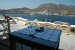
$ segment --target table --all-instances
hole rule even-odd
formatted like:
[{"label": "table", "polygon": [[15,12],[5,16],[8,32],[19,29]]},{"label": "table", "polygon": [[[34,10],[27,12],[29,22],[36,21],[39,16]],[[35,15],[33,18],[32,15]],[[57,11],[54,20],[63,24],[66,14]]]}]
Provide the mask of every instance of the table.
[{"label": "table", "polygon": [[[53,30],[53,29],[48,29],[48,31],[47,31],[47,28],[44,29],[44,32],[38,32],[39,33],[33,34],[34,36],[28,35],[28,34],[27,35],[25,31],[28,30],[28,28],[25,28],[17,31],[15,31],[9,34],[9,38],[10,38],[10,50],[16,50],[16,42],[22,43],[20,43],[26,45],[32,48],[34,48],[38,50],[58,50],[58,47],[59,47],[59,42],[60,42],[60,35],[61,35],[61,30]],[[32,29],[33,31],[32,32],[34,31],[35,29],[34,30]],[[55,40],[52,39],[55,38]],[[41,34],[43,34],[42,36]],[[40,36],[38,36],[39,34]],[[53,37],[54,35],[55,37]],[[49,35],[50,35],[50,38]],[[50,34],[51,34],[51,35]],[[46,37],[47,36],[47,37]],[[46,38],[45,37],[46,37]],[[53,37],[53,38],[52,37]]]}]

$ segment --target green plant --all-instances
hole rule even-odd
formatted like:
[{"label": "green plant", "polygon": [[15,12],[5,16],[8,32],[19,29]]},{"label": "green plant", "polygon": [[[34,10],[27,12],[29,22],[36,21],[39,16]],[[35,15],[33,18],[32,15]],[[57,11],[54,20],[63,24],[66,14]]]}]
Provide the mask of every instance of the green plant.
[{"label": "green plant", "polygon": [[44,22],[44,20],[40,19],[38,19],[39,21]]}]

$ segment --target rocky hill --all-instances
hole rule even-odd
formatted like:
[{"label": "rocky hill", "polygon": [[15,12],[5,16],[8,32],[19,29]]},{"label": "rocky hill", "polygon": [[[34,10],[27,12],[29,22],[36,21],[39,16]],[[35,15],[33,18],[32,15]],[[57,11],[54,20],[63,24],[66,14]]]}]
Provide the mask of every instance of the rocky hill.
[{"label": "rocky hill", "polygon": [[44,3],[46,4],[42,4],[37,7],[38,8],[30,9],[25,7],[23,8],[19,8],[6,10],[0,10],[0,13],[14,13],[27,14],[58,14],[63,15],[61,14],[66,15],[75,15],[75,6],[70,5],[58,4],[48,3]]},{"label": "rocky hill", "polygon": [[46,13],[50,14],[54,14],[54,13],[58,14],[71,15],[75,15],[75,6],[67,5],[60,4],[56,5],[58,4],[47,3],[45,4],[39,5],[37,8],[33,9],[33,11],[38,12]]},{"label": "rocky hill", "polygon": [[1,10],[0,13],[6,13],[17,14],[24,14],[29,13],[29,9],[30,11],[31,9],[24,7],[22,8],[17,8],[5,10]]}]

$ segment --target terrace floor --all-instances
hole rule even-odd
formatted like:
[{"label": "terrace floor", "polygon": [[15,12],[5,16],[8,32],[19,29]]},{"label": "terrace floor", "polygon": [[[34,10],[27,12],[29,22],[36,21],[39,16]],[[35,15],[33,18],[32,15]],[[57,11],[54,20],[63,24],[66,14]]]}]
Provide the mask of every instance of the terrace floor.
[{"label": "terrace floor", "polygon": [[[67,35],[64,33],[62,33],[60,40],[59,50],[75,50],[75,34],[71,34]],[[22,24],[18,23],[16,24],[11,24],[11,32],[24,28],[28,27]],[[27,46],[23,45],[25,46],[23,46],[24,50],[30,50],[31,48]],[[0,48],[5,48],[2,50],[10,50],[6,47],[2,46],[0,46]],[[21,50],[20,45],[21,46],[20,44],[16,44],[18,45],[17,50],[18,50],[18,47],[20,48],[19,50]]]}]

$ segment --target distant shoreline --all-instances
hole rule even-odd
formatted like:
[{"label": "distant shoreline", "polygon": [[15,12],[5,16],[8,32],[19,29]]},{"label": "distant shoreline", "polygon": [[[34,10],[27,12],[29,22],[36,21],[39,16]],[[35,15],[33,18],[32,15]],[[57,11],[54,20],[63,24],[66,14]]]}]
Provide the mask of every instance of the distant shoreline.
[{"label": "distant shoreline", "polygon": [[32,20],[37,19],[44,21],[46,20],[44,19],[51,19],[51,22],[58,21],[67,22],[73,25],[75,25],[75,21],[74,23],[75,19],[75,15],[73,18],[73,16],[69,17],[71,16],[66,16],[54,15],[47,15],[43,14],[39,15],[33,15],[21,14],[5,14],[6,16],[15,17],[21,17],[25,19],[34,19]]},{"label": "distant shoreline", "polygon": [[[59,15],[54,15],[54,14],[25,14],[25,15],[54,15],[55,16],[75,17],[75,15],[61,15],[59,14]],[[19,13],[6,13],[6,14],[19,14]],[[22,13],[22,14],[24,14]],[[21,13],[20,14],[21,14]]]}]

